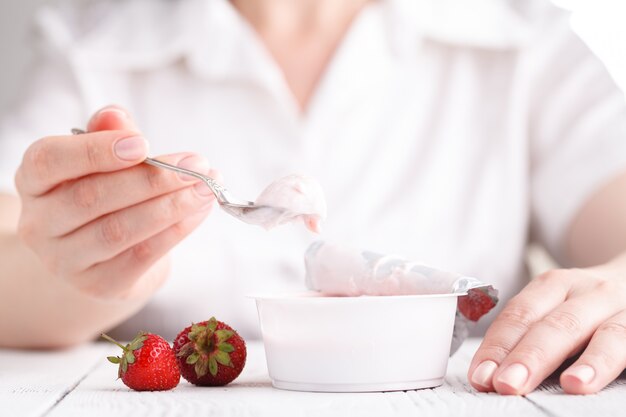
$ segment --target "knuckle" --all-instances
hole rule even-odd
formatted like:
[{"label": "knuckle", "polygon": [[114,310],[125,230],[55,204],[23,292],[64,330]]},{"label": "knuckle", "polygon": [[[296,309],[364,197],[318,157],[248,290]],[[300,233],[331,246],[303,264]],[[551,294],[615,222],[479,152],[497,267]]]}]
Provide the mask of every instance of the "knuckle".
[{"label": "knuckle", "polygon": [[46,271],[50,272],[53,276],[58,277],[62,275],[65,271],[64,267],[67,262],[63,262],[63,258],[60,253],[58,242],[49,242],[43,247],[38,248],[37,252],[37,256],[39,261]]},{"label": "knuckle", "polygon": [[575,337],[579,335],[582,329],[582,324],[577,315],[567,311],[554,311],[546,316],[542,321],[543,324],[560,333],[564,333],[572,337]]},{"label": "knuckle", "polygon": [[502,360],[503,359],[510,354],[512,347],[504,344],[498,344],[496,341],[492,344],[485,345],[480,348],[482,358],[483,357]]},{"label": "knuckle", "polygon": [[143,171],[145,176],[145,181],[150,190],[157,192],[161,192],[167,188],[167,173],[162,170],[158,168],[147,166],[142,166]]},{"label": "knuckle", "polygon": [[534,281],[538,283],[544,283],[549,281],[553,279],[554,273],[553,269],[542,273],[536,276],[533,280]]},{"label": "knuckle", "polygon": [[62,272],[62,263],[59,257],[55,254],[47,254],[40,256],[40,261],[46,270],[56,276],[60,275]]},{"label": "knuckle", "polygon": [[606,350],[602,349],[595,349],[591,352],[584,352],[583,356],[586,362],[593,364],[595,368],[610,369],[614,368],[615,364],[619,362],[617,358],[610,352]]},{"label": "knuckle", "polygon": [[78,180],[72,186],[72,201],[75,206],[81,208],[91,208],[97,205],[100,200],[101,195],[101,191],[97,181]]},{"label": "knuckle", "polygon": [[64,279],[68,279],[68,277],[79,272],[81,268],[77,262],[75,257],[68,254],[62,243],[58,240],[54,239],[53,241],[49,242],[48,247],[41,253],[40,258],[43,265],[53,276]]},{"label": "knuckle", "polygon": [[83,294],[92,297],[99,297],[101,291],[99,288],[100,280],[87,276],[83,276],[82,274],[68,274],[65,279],[72,286]]},{"label": "knuckle", "polygon": [[18,223],[17,232],[18,238],[28,246],[32,246],[36,240],[37,232],[38,229],[36,224],[28,217],[22,215]]},{"label": "knuckle", "polygon": [[183,238],[189,233],[190,229],[189,225],[186,224],[186,222],[179,222],[173,225],[172,224],[171,230],[174,237],[174,239],[179,240]]},{"label": "knuckle", "polygon": [[537,318],[537,314],[534,309],[527,302],[521,301],[515,297],[507,304],[496,320],[506,323],[508,325],[524,330],[528,330]]},{"label": "knuckle", "polygon": [[567,274],[567,270],[563,269],[553,269],[540,274],[534,279],[539,283],[545,283],[563,280]]},{"label": "knuckle", "polygon": [[171,221],[180,218],[183,213],[184,213],[189,205],[187,194],[184,190],[178,192],[166,194],[162,200],[160,209],[158,214],[160,221]]},{"label": "knuckle", "polygon": [[626,280],[604,279],[600,278],[596,286],[596,290],[603,294],[607,294],[611,296],[617,295],[622,296],[626,294]]},{"label": "knuckle", "polygon": [[131,256],[134,261],[138,263],[144,263],[148,262],[152,259],[154,252],[153,248],[148,241],[144,241],[134,246],[131,250]]},{"label": "knuckle", "polygon": [[90,169],[95,170],[101,163],[103,156],[103,152],[101,144],[98,141],[87,140],[83,142],[82,148],[84,156],[83,157]]},{"label": "knuckle", "polygon": [[51,162],[51,146],[46,137],[35,142],[25,151],[23,164],[29,176],[31,175],[38,179],[46,178],[50,174]]},{"label": "knuckle", "polygon": [[120,216],[110,215],[103,219],[99,228],[99,238],[102,243],[109,247],[114,247],[119,245],[126,241],[128,237],[128,233],[119,217]]},{"label": "knuckle", "polygon": [[524,343],[520,343],[515,349],[515,354],[524,362],[530,364],[534,364],[547,363],[548,359],[548,354],[545,347],[535,344]]},{"label": "knuckle", "polygon": [[626,324],[621,322],[613,321],[609,321],[604,323],[599,326],[596,332],[610,334],[615,337],[616,336],[626,341]]}]

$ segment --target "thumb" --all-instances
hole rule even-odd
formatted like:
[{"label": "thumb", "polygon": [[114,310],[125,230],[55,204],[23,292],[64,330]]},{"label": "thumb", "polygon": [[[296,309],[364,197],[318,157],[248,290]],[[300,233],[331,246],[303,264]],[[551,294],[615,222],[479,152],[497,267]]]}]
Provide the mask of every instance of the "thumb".
[{"label": "thumb", "polygon": [[103,108],[94,114],[90,120],[87,127],[89,132],[94,132],[108,130],[126,130],[139,131],[128,111],[118,106],[111,105]]}]

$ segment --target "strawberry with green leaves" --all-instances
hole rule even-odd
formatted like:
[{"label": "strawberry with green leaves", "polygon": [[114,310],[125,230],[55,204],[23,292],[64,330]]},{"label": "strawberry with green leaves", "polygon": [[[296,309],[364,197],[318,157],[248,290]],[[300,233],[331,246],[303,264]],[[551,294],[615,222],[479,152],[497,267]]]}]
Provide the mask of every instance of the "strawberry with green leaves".
[{"label": "strawberry with green leaves", "polygon": [[174,342],[174,348],[182,376],[192,384],[203,386],[221,386],[232,382],[242,371],[246,361],[246,346],[244,340],[228,325],[212,317],[210,320],[191,325],[179,333]]},{"label": "strawberry with green leaves", "polygon": [[107,335],[102,333],[103,338],[119,346],[123,351],[121,357],[110,356],[106,359],[115,364],[119,364],[118,376],[129,388],[139,391],[153,391],[170,390],[178,385],[180,378],[180,370],[173,350],[167,341],[158,335],[141,332],[125,347]]}]

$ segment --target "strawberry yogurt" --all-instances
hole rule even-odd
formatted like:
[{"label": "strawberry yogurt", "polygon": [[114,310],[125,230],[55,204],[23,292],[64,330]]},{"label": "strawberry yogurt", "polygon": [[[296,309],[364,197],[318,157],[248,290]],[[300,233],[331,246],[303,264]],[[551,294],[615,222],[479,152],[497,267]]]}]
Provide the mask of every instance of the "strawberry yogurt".
[{"label": "strawberry yogurt", "polygon": [[326,217],[327,208],[324,193],[320,184],[311,177],[293,174],[279,179],[273,182],[262,191],[255,201],[255,204],[283,209],[283,211],[269,210],[260,210],[254,221],[266,229],[270,229],[281,224],[302,220],[307,229],[315,233],[321,233],[321,223]]},{"label": "strawberry yogurt", "polygon": [[413,295],[458,294],[459,300],[453,335],[451,352],[456,351],[478,319],[489,312],[497,303],[497,290],[475,278],[452,272],[440,270],[393,255],[383,255],[366,251],[361,251],[336,244],[319,241],[313,243],[305,253],[306,283],[307,288],[328,296],[390,296]]}]

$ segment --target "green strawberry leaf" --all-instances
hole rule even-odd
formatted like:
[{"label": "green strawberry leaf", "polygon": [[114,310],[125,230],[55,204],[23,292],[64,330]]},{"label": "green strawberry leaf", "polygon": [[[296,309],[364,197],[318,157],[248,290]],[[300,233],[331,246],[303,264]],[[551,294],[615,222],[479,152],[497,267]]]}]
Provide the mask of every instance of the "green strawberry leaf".
[{"label": "green strawberry leaf", "polygon": [[216,317],[211,317],[208,322],[207,325],[207,327],[212,331],[210,332],[215,332],[217,325],[218,324],[216,319],[214,318]]},{"label": "green strawberry leaf", "polygon": [[234,345],[232,345],[228,343],[221,343],[217,346],[218,348],[218,350],[222,352],[229,353],[233,352],[235,350],[233,346]]},{"label": "green strawberry leaf", "polygon": [[125,356],[126,361],[130,364],[133,364],[135,361],[135,356],[132,351],[127,351],[129,352],[126,352],[124,356]]},{"label": "green strawberry leaf", "polygon": [[193,341],[196,341],[197,337],[204,331],[203,327],[196,324],[192,324],[192,326],[188,334],[188,338]]},{"label": "green strawberry leaf", "polygon": [[200,377],[206,375],[209,365],[208,361],[205,356],[204,358],[202,358],[196,362],[194,368],[197,376]]},{"label": "green strawberry leaf", "polygon": [[231,361],[230,356],[228,353],[221,351],[217,351],[214,356],[216,361],[220,364],[226,366],[232,366],[232,362]]},{"label": "green strawberry leaf", "polygon": [[181,348],[177,354],[178,357],[186,357],[190,355],[194,352],[194,349],[193,342],[189,342],[184,345]]},{"label": "green strawberry leaf", "polygon": [[114,364],[119,364],[120,362],[120,358],[118,357],[113,356],[109,356],[108,358],[107,356],[108,361]]},{"label": "green strawberry leaf", "polygon": [[199,360],[200,356],[197,352],[195,352],[191,354],[186,358],[186,363],[191,365],[196,363]]},{"label": "green strawberry leaf", "polygon": [[138,349],[142,347],[144,342],[146,341],[148,337],[147,337],[145,333],[141,332],[135,338],[128,346],[127,344],[127,349],[133,351]]},{"label": "green strawberry leaf", "polygon": [[217,375],[218,368],[218,365],[215,357],[213,356],[212,355],[209,359],[209,371],[213,377]]},{"label": "green strawberry leaf", "polygon": [[217,343],[219,344],[226,341],[231,337],[233,336],[234,332],[229,330],[221,329],[223,330],[218,330],[214,333],[217,337]]}]

